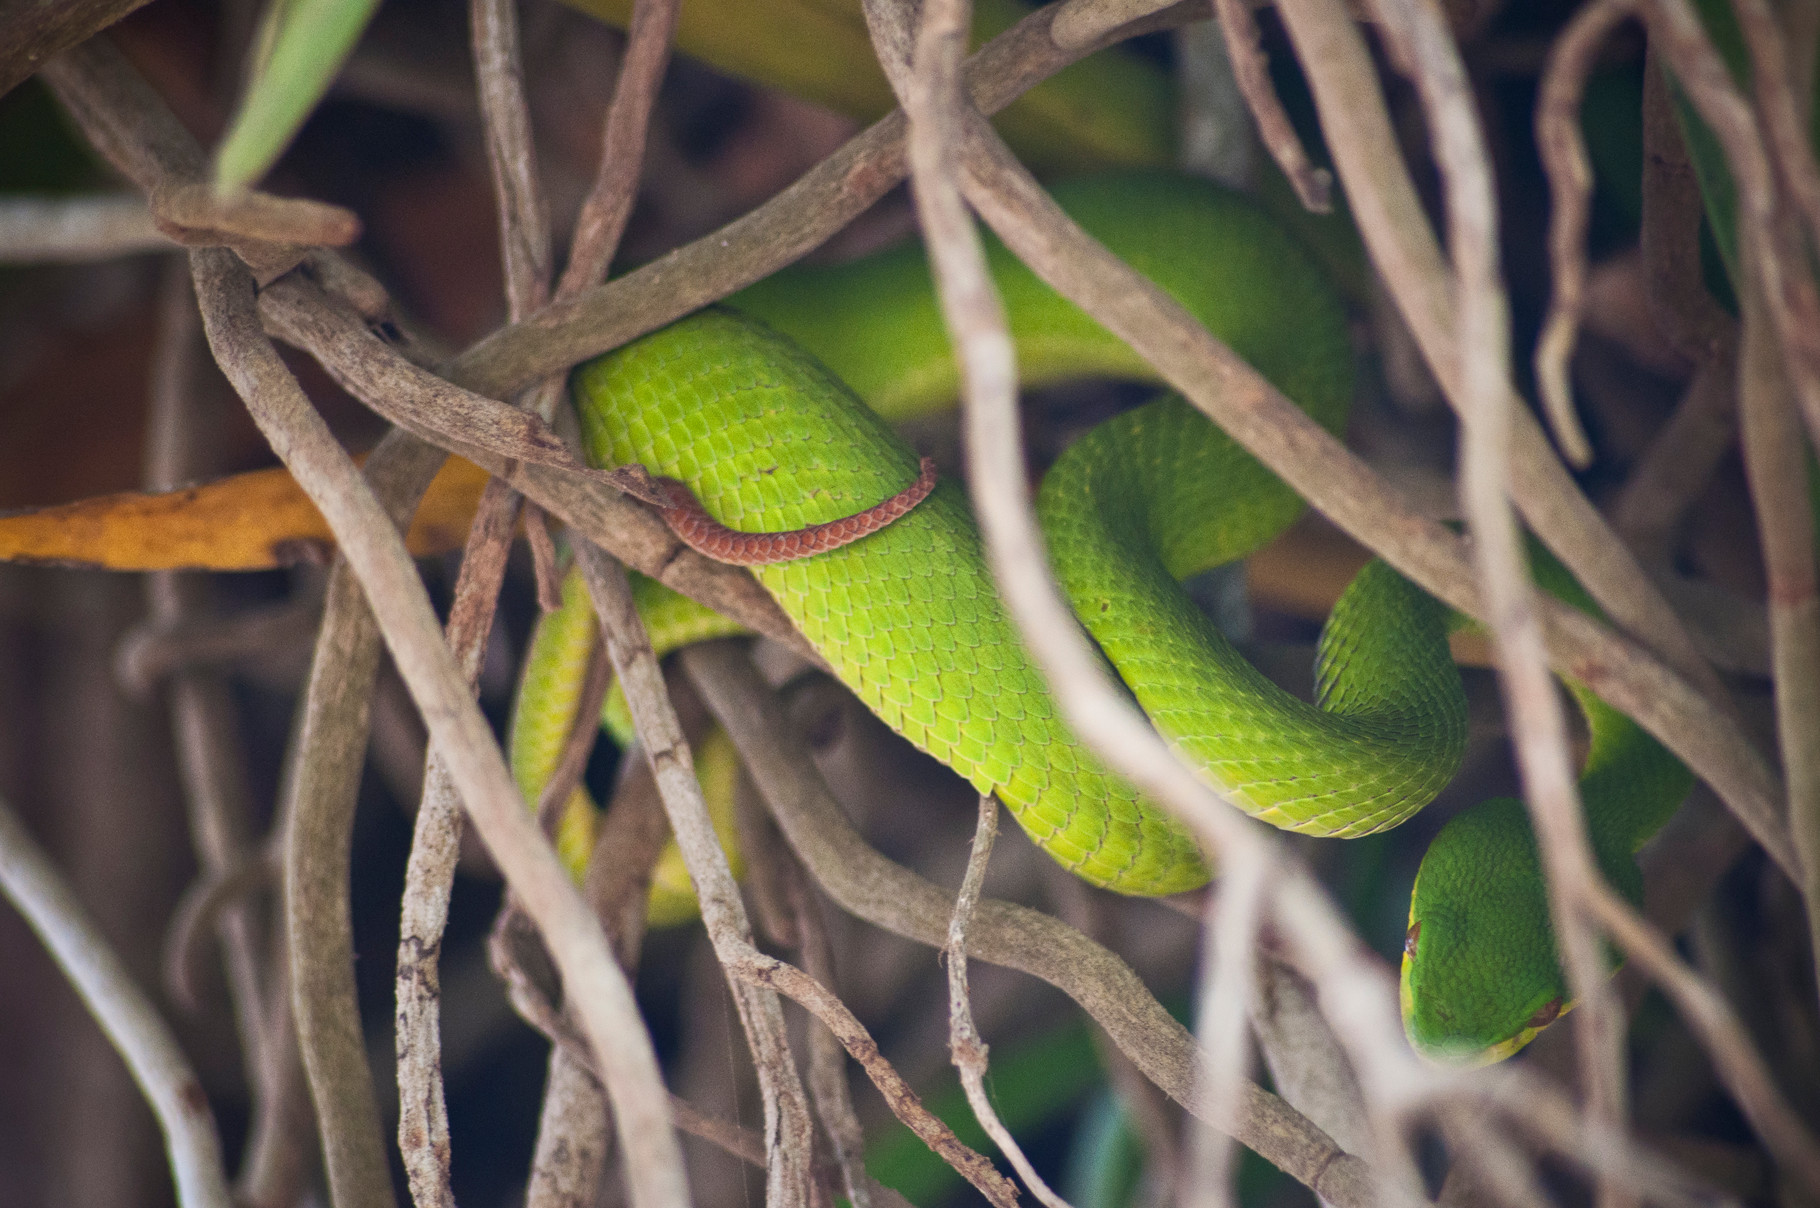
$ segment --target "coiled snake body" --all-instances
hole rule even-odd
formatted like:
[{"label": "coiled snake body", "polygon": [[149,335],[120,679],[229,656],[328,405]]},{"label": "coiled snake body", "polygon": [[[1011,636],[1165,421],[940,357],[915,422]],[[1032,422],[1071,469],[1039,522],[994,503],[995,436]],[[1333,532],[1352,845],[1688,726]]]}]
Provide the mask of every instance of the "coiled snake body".
[{"label": "coiled snake body", "polygon": [[[1082,621],[1155,725],[1242,809],[1285,829],[1346,838],[1394,826],[1428,803],[1456,772],[1465,741],[1465,699],[1446,644],[1447,610],[1379,562],[1367,567],[1341,597],[1319,640],[1314,705],[1287,694],[1255,671],[1177,587],[1183,577],[1251,553],[1295,519],[1300,499],[1185,402],[1171,395],[1116,417],[1073,444],[1044,480],[1037,504],[1058,576]],[[796,269],[579,368],[572,379],[590,458],[599,466],[639,465],[687,484],[714,520],[742,532],[777,532],[833,522],[891,498],[918,478],[918,458],[885,421],[953,401],[956,376],[920,249],[909,247],[839,268]],[[1068,732],[995,593],[963,491],[947,481],[905,515],[860,541],[754,572],[846,684],[894,729],[1006,804],[1039,845],[1080,876],[1120,892],[1164,894],[1203,884],[1209,869],[1187,830],[1111,774]],[[1330,431],[1342,428],[1351,394],[1351,355],[1342,306],[1304,250],[1251,205],[1203,183],[1153,174],[1065,185],[1056,196],[1076,220],[1176,298]],[[1488,802],[1445,827],[1424,863],[1413,906],[1403,981],[1406,1026],[1424,1051],[1491,1060],[1514,1051],[1566,1003],[1533,846],[1519,802]],[[1628,720],[1581,693],[1594,730],[1584,789],[1599,857],[1616,884],[1635,892],[1634,850],[1672,811],[1688,782],[1680,766]],[[990,253],[1027,384],[1078,376],[1155,378],[1133,353],[995,246]],[[1573,583],[1549,567],[1551,588],[1587,607]]]}]

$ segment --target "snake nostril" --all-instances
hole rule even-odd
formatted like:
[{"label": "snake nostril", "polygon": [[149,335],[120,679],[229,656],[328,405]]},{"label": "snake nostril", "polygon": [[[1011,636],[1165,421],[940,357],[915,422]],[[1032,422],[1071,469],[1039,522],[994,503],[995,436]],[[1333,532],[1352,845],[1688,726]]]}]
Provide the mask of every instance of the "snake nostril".
[{"label": "snake nostril", "polygon": [[1418,920],[1409,927],[1403,949],[1406,956],[1415,957],[1422,928],[1421,922]]},{"label": "snake nostril", "polygon": [[1530,1018],[1525,1026],[1532,1029],[1539,1029],[1547,1026],[1559,1017],[1561,1009],[1561,998],[1557,996],[1539,1008]]}]

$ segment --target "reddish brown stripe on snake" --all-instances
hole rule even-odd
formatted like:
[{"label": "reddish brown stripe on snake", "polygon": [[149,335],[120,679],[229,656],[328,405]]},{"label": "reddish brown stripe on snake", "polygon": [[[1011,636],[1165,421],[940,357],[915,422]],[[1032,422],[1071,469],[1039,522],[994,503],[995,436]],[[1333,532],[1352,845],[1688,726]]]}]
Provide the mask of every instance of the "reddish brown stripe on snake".
[{"label": "reddish brown stripe on snake", "polygon": [[844,546],[882,529],[917,506],[934,488],[937,476],[935,462],[923,456],[916,481],[906,489],[880,503],[848,517],[784,532],[741,532],[725,526],[710,516],[687,485],[673,478],[651,476],[641,466],[625,466],[608,473],[620,488],[657,508],[670,529],[685,544],[705,556],[724,563],[751,566],[795,560]]}]

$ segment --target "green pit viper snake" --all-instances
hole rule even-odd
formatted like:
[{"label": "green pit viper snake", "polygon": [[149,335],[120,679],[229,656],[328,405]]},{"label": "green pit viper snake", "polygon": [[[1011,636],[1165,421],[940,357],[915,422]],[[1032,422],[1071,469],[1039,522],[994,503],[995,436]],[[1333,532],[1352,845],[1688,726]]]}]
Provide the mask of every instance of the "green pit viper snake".
[{"label": "green pit viper snake", "polygon": [[[1070,446],[1044,480],[1036,503],[1058,577],[1086,628],[1157,727],[1242,809],[1283,829],[1347,838],[1393,827],[1427,804],[1457,772],[1466,737],[1465,697],[1445,637],[1462,620],[1380,562],[1363,569],[1335,606],[1318,643],[1315,706],[1276,688],[1244,660],[1176,585],[1185,576],[1251,554],[1294,520],[1303,504],[1289,489],[1180,398],[1168,395],[1111,419]],[[593,465],[638,465],[688,484],[714,519],[744,532],[780,532],[841,519],[891,498],[918,478],[918,460],[889,422],[954,402],[958,377],[920,246],[905,245],[844,266],[795,268],[577,369],[571,383]],[[962,488],[943,481],[921,505],[858,542],[754,572],[844,682],[893,729],[1002,801],[1051,856],[1089,881],[1124,893],[1167,894],[1204,884],[1210,870],[1186,829],[1106,771],[1069,732],[997,597]],[[1303,248],[1250,203],[1204,183],[1160,174],[1126,174],[1059,185],[1055,197],[1082,226],[1167,291],[1331,432],[1343,429],[1352,391],[1352,356],[1342,304]],[[1557,962],[1535,847],[1521,802],[1499,798],[1449,821],[1425,856],[1414,893],[1401,980],[1405,1029],[1420,1052],[1479,1063],[1509,1056],[1555,1018],[1570,1000]],[[1682,765],[1626,718],[1575,686],[1592,735],[1582,784],[1595,851],[1608,879],[1635,899],[1641,890],[1634,852],[1670,816],[1691,783]],[[1085,376],[1156,380],[1147,364],[994,244],[989,252],[1026,386]],[[584,594],[572,586],[568,610],[548,617],[528,659],[512,736],[514,768],[530,795],[546,780],[572,723],[590,637]],[[676,596],[644,590],[653,628],[667,648],[733,628]],[[1588,611],[1592,602],[1555,563],[1536,558],[1545,587]],[[659,890],[654,922],[687,913]],[[668,883],[686,902],[686,876],[672,858]],[[585,858],[585,838],[564,834],[569,859]]]}]

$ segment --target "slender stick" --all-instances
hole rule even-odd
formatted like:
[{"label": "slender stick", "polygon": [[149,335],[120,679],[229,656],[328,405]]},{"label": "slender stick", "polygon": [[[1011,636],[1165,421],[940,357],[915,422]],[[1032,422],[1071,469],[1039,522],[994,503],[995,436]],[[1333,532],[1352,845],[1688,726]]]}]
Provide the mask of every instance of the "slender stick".
[{"label": "slender stick", "polygon": [[1259,136],[1307,210],[1325,214],[1332,210],[1332,173],[1312,163],[1274,89],[1260,44],[1261,35],[1248,0],[1214,0],[1213,6],[1224,36],[1235,79],[1256,124]]},{"label": "slender stick", "polygon": [[1743,334],[1738,366],[1738,395],[1745,468],[1756,515],[1768,591],[1776,728],[1788,787],[1790,831],[1804,864],[1803,895],[1810,937],[1820,942],[1820,741],[1820,590],[1816,587],[1815,526],[1809,491],[1808,464],[1812,456],[1791,400],[1777,337],[1767,316],[1754,254],[1741,255],[1746,281],[1742,296]]},{"label": "slender stick", "polygon": [[[726,226],[609,282],[552,304],[525,321],[500,329],[464,352],[449,369],[451,378],[480,393],[501,397],[673,321],[776,271],[821,245],[900,182],[908,169],[903,153],[904,117],[896,112],[871,125],[770,201]],[[1179,3],[1153,17],[1112,31],[1099,40],[1064,48],[1049,38],[1050,25],[1068,5],[1043,6],[981,48],[967,63],[967,78],[980,109],[993,114],[1039,82],[1113,40],[1182,23],[1206,12],[1191,3]]]},{"label": "slender stick", "polygon": [[1535,355],[1537,378],[1549,422],[1569,464],[1584,470],[1592,461],[1592,449],[1573,406],[1570,378],[1570,363],[1583,311],[1587,268],[1586,237],[1591,211],[1592,171],[1578,121],[1586,80],[1595,63],[1598,50],[1613,28],[1633,14],[1637,0],[1595,0],[1577,12],[1551,46],[1537,102],[1536,121],[1537,140],[1553,201],[1549,232],[1553,295]]},{"label": "slender stick", "polygon": [[[1365,245],[1449,400],[1461,396],[1460,343],[1444,260],[1396,140],[1373,62],[1353,19],[1336,0],[1284,0],[1277,7],[1307,74],[1334,162]],[[1724,689],[1672,609],[1568,477],[1528,412],[1519,407],[1512,410],[1512,486],[1525,518],[1622,629],[1653,650],[1710,701],[1725,702]]]},{"label": "slender stick", "polygon": [[[841,1173],[842,1186],[854,1208],[872,1208],[872,1189],[864,1168],[864,1133],[853,1104],[847,1077],[847,1055],[839,1041],[828,1028],[812,1029],[809,1041],[809,1088],[824,1131]],[[780,839],[770,818],[763,814],[748,776],[741,775],[739,789],[742,803],[768,837],[763,846],[784,884],[784,894],[806,974],[833,992],[836,985],[833,948],[819,904],[809,889],[804,871]],[[743,844],[749,829],[741,827]],[[759,851],[749,848],[756,860]]]},{"label": "slender stick", "polygon": [[578,215],[569,260],[556,291],[556,298],[570,299],[604,279],[628,221],[636,196],[651,111],[667,64],[680,0],[635,0],[628,38],[603,131],[601,156],[594,184]]},{"label": "slender stick", "polygon": [[[1037,1199],[1049,1208],[1071,1208],[1038,1174],[993,1107],[984,1082],[988,1067],[988,1048],[978,1033],[973,1020],[967,978],[967,933],[979,900],[984,877],[997,834],[998,802],[990,793],[980,795],[978,819],[967,866],[950,921],[944,951],[947,958],[948,973],[951,1056],[976,1119],[1010,1161]],[[919,46],[944,24],[939,6],[925,6]],[[966,33],[965,4],[959,6],[962,20],[951,28],[957,46]],[[953,4],[947,16],[953,21]]]},{"label": "slender stick", "polygon": [[1617,944],[1662,988],[1713,1060],[1716,1072],[1766,1147],[1810,1195],[1820,1195],[1820,1142],[1785,1098],[1733,1009],[1711,984],[1693,973],[1676,955],[1667,937],[1639,916],[1629,904],[1603,886],[1597,886],[1588,905]]},{"label": "slender stick", "polygon": [[[646,760],[650,766],[700,902],[702,915],[718,960],[729,971],[753,950],[749,921],[695,776],[691,753],[664,686],[645,628],[634,606],[624,568],[586,541],[576,544],[576,562],[586,582],[617,677],[625,691]],[[768,1153],[767,1201],[782,1208],[807,1205],[811,1196],[813,1133],[806,1097],[791,1056],[780,1005],[774,994],[734,979],[731,987],[758,1074],[764,1102]]]},{"label": "slender stick", "polygon": [[[1250,1075],[1249,1013],[1255,996],[1258,932],[1264,916],[1273,860],[1229,864],[1222,869],[1216,892],[1208,895],[1203,928],[1202,961],[1196,1031],[1204,1054],[1200,1075],[1208,1101],[1230,1112],[1239,1102],[1238,1089]],[[1183,1199],[1192,1208],[1231,1208],[1237,1202],[1233,1182],[1237,1165],[1230,1138],[1237,1121],[1227,1119],[1213,1128],[1193,1128],[1188,1137],[1189,1160]]]},{"label": "slender stick", "polygon": [[[440,1045],[440,952],[462,833],[461,804],[447,765],[432,752],[428,758],[402,895],[399,950],[395,986],[397,1010],[394,1040],[400,1103],[398,1138],[416,1208],[454,1204],[450,1175],[450,1148]],[[495,480],[487,484],[467,539],[447,628],[447,640],[470,687],[476,682],[501,587],[518,510],[516,494]]]},{"label": "slender stick", "polygon": [[572,994],[611,1098],[621,1145],[644,1160],[627,1164],[634,1208],[678,1208],[688,1200],[679,1152],[653,1051],[622,972],[608,950],[598,925],[568,881],[511,780],[499,748],[453,660],[403,543],[259,329],[251,280],[223,252],[193,252],[205,322],[217,358],[272,444],[323,513],[360,578],[402,675],[424,715],[433,742],[447,761],[467,810],[509,882],[540,929]]},{"label": "slender stick", "polygon": [[[1509,492],[1510,405],[1508,304],[1498,258],[1497,210],[1491,171],[1459,52],[1434,9],[1404,0],[1378,0],[1385,35],[1402,46],[1402,60],[1415,66],[1447,198],[1448,246],[1453,255],[1456,334],[1460,346],[1461,500],[1474,539],[1473,552],[1498,658],[1499,680],[1548,889],[1549,912],[1578,1010],[1573,1019],[1590,1114],[1618,1130],[1626,1117],[1622,1014],[1610,986],[1599,938],[1580,906],[1598,877],[1582,812],[1562,702],[1553,684]],[[1601,1180],[1600,1204],[1620,1205],[1616,1185]],[[1566,416],[1572,412],[1564,397],[1558,400]]]},{"label": "slender stick", "polygon": [[61,199],[16,197],[0,200],[0,263],[76,262],[102,260],[139,253],[174,250],[172,242],[157,227],[143,199],[136,195]]},{"label": "slender stick", "polygon": [[4,800],[0,800],[0,889],[37,933],[129,1068],[158,1119],[164,1135],[182,1208],[232,1208],[234,1202],[229,1190],[218,1137],[206,1094],[172,1034],[64,881]]}]

